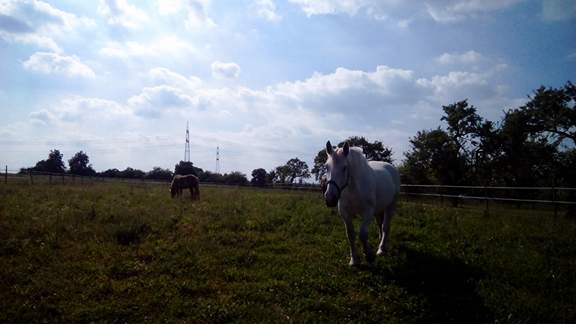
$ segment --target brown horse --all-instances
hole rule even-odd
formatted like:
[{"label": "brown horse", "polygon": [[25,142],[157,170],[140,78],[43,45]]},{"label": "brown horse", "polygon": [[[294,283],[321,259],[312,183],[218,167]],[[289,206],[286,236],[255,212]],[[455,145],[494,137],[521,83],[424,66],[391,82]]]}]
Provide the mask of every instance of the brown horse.
[{"label": "brown horse", "polygon": [[199,184],[199,180],[196,176],[192,175],[175,175],[170,185],[170,190],[172,198],[176,196],[181,197],[183,189],[189,188],[191,195],[191,200],[199,199],[200,197]]}]

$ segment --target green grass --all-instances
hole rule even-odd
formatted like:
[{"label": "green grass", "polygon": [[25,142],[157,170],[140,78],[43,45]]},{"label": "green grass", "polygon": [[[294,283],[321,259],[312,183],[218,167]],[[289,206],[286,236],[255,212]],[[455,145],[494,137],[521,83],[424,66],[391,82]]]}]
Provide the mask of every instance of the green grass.
[{"label": "green grass", "polygon": [[[488,218],[481,209],[443,207],[403,202],[392,224],[391,253],[370,267],[348,268],[348,248],[343,226],[337,214],[324,206],[319,194],[226,188],[203,188],[200,202],[172,200],[165,186],[132,186],[125,184],[94,184],[90,185],[0,185],[0,322],[179,322],[375,322],[406,323],[429,322],[447,323],[494,322],[527,323],[576,322],[576,222],[564,217],[553,217],[551,213],[494,208]],[[377,235],[373,225],[370,238],[376,245]]]}]

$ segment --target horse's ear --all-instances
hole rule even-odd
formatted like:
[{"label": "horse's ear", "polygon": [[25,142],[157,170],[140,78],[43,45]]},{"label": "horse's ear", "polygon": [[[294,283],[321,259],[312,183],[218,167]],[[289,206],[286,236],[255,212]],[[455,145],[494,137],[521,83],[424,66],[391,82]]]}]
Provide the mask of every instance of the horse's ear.
[{"label": "horse's ear", "polygon": [[348,156],[349,152],[349,146],[348,142],[345,142],[343,149],[344,156]]},{"label": "horse's ear", "polygon": [[327,141],[326,146],[326,151],[328,155],[332,155],[333,151],[333,148],[330,142],[331,141]]}]

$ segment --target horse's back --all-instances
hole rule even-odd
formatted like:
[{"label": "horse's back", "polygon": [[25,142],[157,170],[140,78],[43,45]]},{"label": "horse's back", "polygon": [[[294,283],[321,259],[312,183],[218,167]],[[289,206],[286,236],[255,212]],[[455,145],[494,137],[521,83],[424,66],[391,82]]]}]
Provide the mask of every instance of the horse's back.
[{"label": "horse's back", "polygon": [[380,204],[379,209],[385,209],[397,196],[400,190],[400,176],[396,167],[389,163],[378,161],[370,161],[368,165],[373,169],[376,181],[376,199]]}]

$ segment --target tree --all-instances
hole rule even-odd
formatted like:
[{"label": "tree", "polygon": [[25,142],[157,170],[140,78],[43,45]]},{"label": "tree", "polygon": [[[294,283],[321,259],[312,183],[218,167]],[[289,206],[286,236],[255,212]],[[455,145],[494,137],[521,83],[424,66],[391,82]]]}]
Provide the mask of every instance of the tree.
[{"label": "tree", "polygon": [[[379,141],[369,142],[363,137],[353,136],[339,143],[337,147],[343,147],[345,142],[348,142],[350,146],[354,146],[361,147],[366,158],[373,161],[382,161],[392,163],[392,155],[393,153],[391,149],[383,145],[383,143]],[[327,160],[326,150],[324,148],[319,151],[314,159],[314,164],[311,173],[314,174],[316,180],[319,180],[326,172],[325,164]]]},{"label": "tree", "polygon": [[267,183],[267,174],[266,170],[262,168],[257,168],[259,169],[254,169],[252,172],[252,177],[251,181],[252,185],[257,186],[265,186]]},{"label": "tree", "polygon": [[191,174],[196,176],[200,178],[201,174],[204,171],[200,168],[194,167],[192,162],[186,161],[180,161],[179,163],[175,165],[175,169],[174,174],[185,175]]},{"label": "tree", "polygon": [[243,186],[247,185],[248,181],[245,174],[242,173],[238,171],[235,171],[224,175],[224,183],[230,185],[238,185]]},{"label": "tree", "polygon": [[469,107],[467,100],[463,100],[447,106],[443,106],[443,108],[445,115],[441,117],[441,121],[446,121],[448,125],[447,129],[450,137],[458,149],[459,155],[465,158],[470,158],[472,147],[476,145],[476,141],[473,140],[477,137],[479,127],[482,122],[482,118],[477,115],[476,108],[471,105]]},{"label": "tree", "polygon": [[116,177],[120,177],[121,172],[118,169],[114,168],[113,169],[109,169],[102,172],[98,173],[98,176],[103,177],[108,177],[112,178]]},{"label": "tree", "polygon": [[65,166],[63,160],[63,156],[59,150],[55,149],[50,151],[48,158],[45,160],[38,161],[34,167],[30,168],[33,171],[47,172],[58,173],[65,173]]},{"label": "tree", "polygon": [[506,111],[502,124],[501,134],[502,138],[502,155],[499,160],[499,171],[506,185],[525,186],[537,186],[540,179],[540,185],[554,185],[550,182],[546,183],[541,181],[553,180],[555,159],[556,146],[550,143],[544,138],[535,136],[532,130],[526,126],[531,117],[520,109]]},{"label": "tree", "polygon": [[302,161],[297,158],[291,158],[286,164],[288,176],[287,174],[287,181],[292,185],[296,179],[300,179],[300,183],[305,179],[310,177],[310,174],[308,166],[306,162]]},{"label": "tree", "polygon": [[200,181],[203,182],[222,183],[224,183],[224,179],[222,174],[215,173],[208,171],[202,171],[198,176]]},{"label": "tree", "polygon": [[82,151],[78,151],[72,158],[68,160],[69,167],[70,169],[70,173],[78,175],[87,176],[91,176],[97,174],[89,163],[89,158],[87,154]]},{"label": "tree", "polygon": [[458,156],[457,147],[453,142],[448,134],[443,130],[439,128],[429,131],[419,131],[416,136],[410,139],[411,150],[405,153],[405,161],[403,166],[404,174],[404,182],[422,184],[460,184],[461,180],[461,171],[465,162]]},{"label": "tree", "polygon": [[142,179],[147,174],[141,170],[130,168],[132,167],[127,167],[125,170],[121,171],[120,172],[118,176],[122,178],[129,178]]},{"label": "tree", "polygon": [[569,81],[563,88],[551,88],[541,87],[535,91],[529,102],[520,108],[519,111],[527,116],[526,125],[528,131],[545,139],[556,145],[567,139],[571,141],[574,146],[576,143],[576,86]]},{"label": "tree", "polygon": [[283,165],[275,168],[273,172],[274,175],[273,180],[274,183],[286,184],[288,179],[290,175],[290,170],[288,166],[287,165]]},{"label": "tree", "polygon": [[171,180],[173,177],[173,172],[168,169],[163,169],[159,167],[153,167],[152,171],[147,172],[145,177],[148,179],[161,180]]}]

